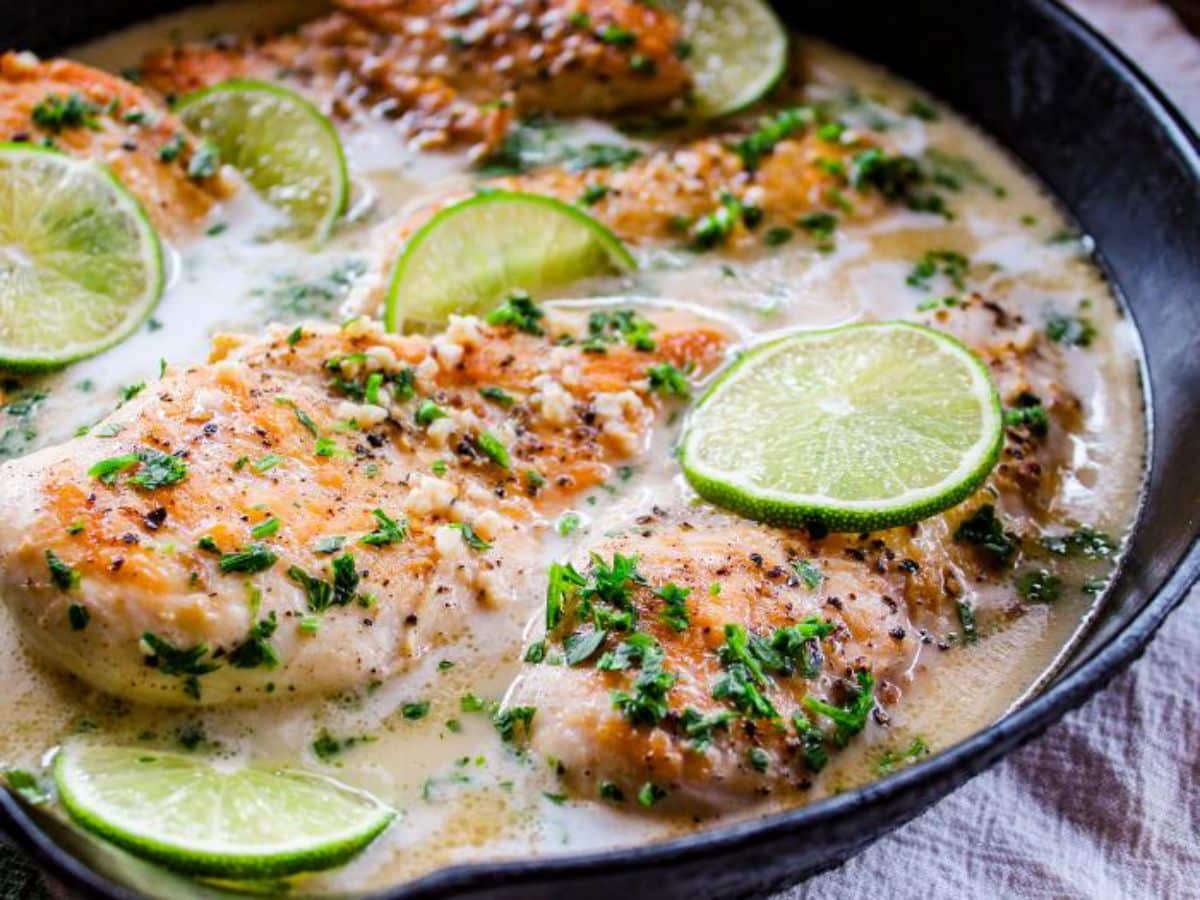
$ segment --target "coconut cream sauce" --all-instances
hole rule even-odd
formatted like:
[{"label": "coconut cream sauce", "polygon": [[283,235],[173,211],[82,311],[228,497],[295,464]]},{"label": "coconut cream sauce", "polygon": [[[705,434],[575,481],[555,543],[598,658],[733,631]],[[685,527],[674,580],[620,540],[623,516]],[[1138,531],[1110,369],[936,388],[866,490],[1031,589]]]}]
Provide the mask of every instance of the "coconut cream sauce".
[{"label": "coconut cream sauce", "polygon": [[[379,887],[453,862],[580,851],[667,837],[696,827],[598,803],[565,800],[548,762],[503,746],[485,715],[462,711],[463,695],[500,700],[517,675],[522,648],[537,627],[542,597],[516,597],[510,611],[478,615],[470,638],[427,659],[419,668],[359,695],[211,711],[143,709],[98,695],[30,660],[0,606],[0,677],[8,698],[0,712],[0,764],[33,768],[62,739],[82,731],[153,746],[186,746],[234,763],[253,760],[308,767],[370,790],[402,811],[394,828],[349,866],[306,882],[313,891]],[[1144,420],[1138,377],[1138,339],[1089,256],[1088,239],[1053,240],[1071,227],[1049,196],[1000,149],[946,109],[933,122],[906,113],[918,92],[895,77],[814,40],[800,39],[810,76],[809,99],[845,100],[849,87],[858,90],[842,117],[870,125],[884,121],[899,151],[914,154],[932,147],[971,161],[981,178],[954,196],[955,220],[905,211],[839,230],[835,250],[823,253],[802,235],[782,247],[740,259],[658,250],[642,253],[643,269],[630,277],[579,286],[571,294],[685,303],[724,319],[755,343],[782,329],[834,325],[864,319],[912,318],[929,293],[905,284],[913,263],[927,250],[952,248],[973,260],[968,289],[1006,294],[1005,303],[1038,323],[1049,309],[1072,313],[1083,297],[1098,334],[1090,349],[1068,348],[1067,386],[1083,400],[1083,430],[1071,437],[1073,464],[1056,503],[1061,519],[1122,536],[1131,523],[1142,475]],[[182,364],[206,358],[210,335],[219,330],[258,330],[266,321],[342,317],[365,276],[372,225],[471,182],[464,156],[415,152],[385,121],[359,123],[342,133],[357,194],[351,218],[322,249],[259,240],[272,214],[247,191],[212,213],[209,233],[171,249],[171,282],[152,323],[113,351],[21,388],[50,392],[31,420],[35,433],[18,451],[60,441],[111,411],[126,387],[157,378],[160,359]],[[919,738],[935,752],[990,724],[1034,688],[1087,620],[1094,599],[1069,588],[1055,604],[1035,604],[1001,631],[949,652],[926,646],[886,730],[871,724],[816,780],[811,800],[878,776],[888,757]],[[693,498],[670,456],[677,422],[655,433],[645,460],[578,505],[583,526],[569,537],[547,540],[546,564],[657,503]],[[275,0],[212,7],[142,25],[67,54],[116,71],[165,41],[285,23],[320,6]],[[603,122],[563,126],[561,140],[629,141]],[[1110,566],[1066,560],[1055,569],[1066,585],[1078,585]],[[313,741],[324,733],[350,745],[326,763],[313,754]],[[428,700],[429,715],[413,722],[398,713],[402,704]],[[993,588],[976,602],[1007,602],[1012,588]]]}]

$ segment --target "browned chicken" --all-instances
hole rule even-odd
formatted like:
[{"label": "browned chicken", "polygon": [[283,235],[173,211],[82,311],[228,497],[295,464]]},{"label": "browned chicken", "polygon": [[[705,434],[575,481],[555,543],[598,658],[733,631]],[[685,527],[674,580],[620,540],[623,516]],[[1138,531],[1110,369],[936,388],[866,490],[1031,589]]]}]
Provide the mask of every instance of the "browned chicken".
[{"label": "browned chicken", "polygon": [[[494,179],[488,186],[548,195],[570,203],[578,203],[625,242],[636,245],[670,244],[701,250],[719,248],[727,253],[750,252],[762,247],[773,227],[799,227],[827,235],[841,221],[864,221],[881,213],[889,203],[902,201],[903,182],[886,181],[881,171],[903,160],[864,140],[846,141],[828,134],[823,136],[811,120],[795,119],[786,111],[773,120],[780,138],[765,142],[741,133],[702,139],[652,153],[627,164],[580,171],[567,167],[551,167],[523,175]],[[359,311],[376,312],[381,304],[389,274],[406,240],[439,209],[462,198],[462,194],[447,196],[396,221],[379,225],[372,244],[372,277],[363,280],[367,288],[354,301]]]},{"label": "browned chicken", "polygon": [[1009,590],[986,591],[1010,583],[1012,565],[1041,537],[1060,473],[1069,463],[1070,433],[1078,428],[1078,401],[1056,384],[1064,361],[1057,348],[997,303],[977,298],[933,314],[934,322],[972,344],[989,365],[1012,414],[1001,461],[986,485],[964,503],[914,525],[871,534],[822,536],[754,524],[710,507],[652,509],[568,564],[555,564],[548,575],[546,635],[507,700],[511,706],[533,708],[530,733],[533,748],[559,763],[565,786],[581,797],[633,801],[665,810],[712,813],[748,804],[764,796],[807,789],[831,756],[864,730],[887,726],[888,708],[901,700],[923,647],[934,643],[942,650],[974,639],[1022,612]]},{"label": "browned chicken", "polygon": [[[272,693],[310,693],[352,688],[386,677],[505,604],[541,572],[537,515],[607,478],[610,464],[639,455],[661,404],[651,371],[664,364],[710,370],[722,356],[725,334],[691,316],[665,313],[651,321],[625,311],[597,334],[592,320],[540,318],[537,308],[516,301],[503,325],[458,318],[438,337],[397,337],[359,320],[345,327],[275,328],[264,339],[218,338],[210,364],[171,372],[83,438],[0,465],[0,586],[30,641],[51,662],[112,693],[155,703],[220,702]],[[592,344],[564,343],[582,331]]]},{"label": "browned chicken", "polygon": [[169,235],[178,235],[204,217],[214,202],[232,191],[234,185],[223,180],[218,166],[197,158],[198,146],[175,117],[168,113],[159,100],[123,79],[65,59],[42,61],[27,53],[0,54],[0,140],[26,142],[54,147],[76,156],[94,158],[108,165],[119,179],[139,199],[157,228]]},{"label": "browned chicken", "polygon": [[604,115],[631,109],[656,109],[683,96],[689,85],[688,74],[676,51],[680,40],[679,21],[664,9],[632,0],[479,0],[340,0],[338,12],[303,26],[298,33],[250,41],[174,47],[148,56],[142,68],[145,82],[166,94],[179,94],[236,76],[293,80],[341,115],[365,106],[399,122],[427,148],[468,142],[483,150],[498,146],[514,114]]}]

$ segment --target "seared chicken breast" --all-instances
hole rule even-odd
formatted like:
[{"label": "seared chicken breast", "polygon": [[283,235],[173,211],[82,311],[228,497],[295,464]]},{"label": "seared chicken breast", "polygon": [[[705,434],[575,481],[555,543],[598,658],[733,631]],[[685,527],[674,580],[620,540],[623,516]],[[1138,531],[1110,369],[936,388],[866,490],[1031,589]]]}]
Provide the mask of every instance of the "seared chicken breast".
[{"label": "seared chicken breast", "polygon": [[315,325],[271,330],[264,339],[218,338],[210,364],[171,371],[84,437],[0,465],[0,588],[31,644],[49,661],[114,694],[159,704],[206,703],[353,688],[390,675],[527,589],[537,551],[539,514],[607,478],[609,465],[639,455],[662,403],[655,367],[709,369],[722,357],[723,331],[682,313],[665,313],[650,321],[625,310],[612,319],[544,318],[538,308],[517,301],[493,327],[472,318],[454,318],[445,333],[431,338],[390,336],[359,320],[341,328]]},{"label": "seared chicken breast", "polygon": [[631,109],[655,109],[684,95],[690,79],[677,51],[681,38],[678,20],[665,10],[631,0],[541,0],[535,3],[507,0],[449,3],[438,0],[342,0],[336,13],[305,25],[295,34],[242,42],[178,46],[148,56],[142,68],[146,83],[167,94],[181,94],[231,77],[284,78],[298,83],[338,115],[366,107],[397,121],[426,148],[467,142],[483,150],[498,146],[513,116],[539,113],[604,115]]},{"label": "seared chicken breast", "polygon": [[[894,184],[881,173],[889,168],[900,172],[899,159],[870,143],[822,137],[809,127],[813,124],[787,115],[775,120],[789,136],[767,144],[737,131],[722,138],[706,138],[654,152],[625,164],[582,171],[557,166],[488,182],[490,187],[548,195],[569,203],[577,203],[627,243],[637,246],[665,244],[697,250],[719,249],[730,255],[755,251],[774,227],[797,227],[828,236],[840,220],[867,221],[901,199],[903,176]],[[460,194],[443,198],[378,227],[372,242],[373,274],[353,301],[356,311],[373,312],[379,309],[390,272],[407,239],[439,209],[464,197]]]},{"label": "seared chicken breast", "polygon": [[214,202],[229,194],[235,185],[225,180],[217,165],[195,165],[198,144],[159,100],[126,80],[62,58],[43,61],[28,53],[0,54],[0,140],[53,147],[75,156],[92,158],[104,163],[140,201],[154,224],[167,235],[181,235],[206,215]]},{"label": "seared chicken breast", "polygon": [[1008,591],[988,591],[1009,583],[1011,563],[1043,534],[1061,473],[1070,462],[1070,433],[1078,429],[1078,400],[1059,386],[1062,352],[1000,304],[976,297],[933,315],[934,323],[972,344],[991,369],[1011,414],[1001,461],[984,487],[959,506],[913,525],[870,534],[826,536],[759,525],[710,507],[651,509],[549,571],[544,631],[506,703],[533,709],[530,732],[533,749],[558,762],[565,786],[582,798],[638,800],[661,810],[707,814],[747,805],[766,796],[806,790],[833,754],[867,729],[887,726],[889,708],[901,701],[923,648],[971,642],[1023,611]]}]

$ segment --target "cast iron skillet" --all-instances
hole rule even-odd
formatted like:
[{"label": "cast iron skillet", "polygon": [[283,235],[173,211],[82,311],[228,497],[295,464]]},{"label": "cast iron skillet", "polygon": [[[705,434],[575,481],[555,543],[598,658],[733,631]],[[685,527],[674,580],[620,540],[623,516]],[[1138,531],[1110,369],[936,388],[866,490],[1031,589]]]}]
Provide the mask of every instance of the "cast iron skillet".
[{"label": "cast iron skillet", "polygon": [[[1055,193],[1090,235],[1144,341],[1143,383],[1151,408],[1149,471],[1137,533],[1099,620],[1040,696],[993,726],[918,766],[813,806],[656,845],[587,855],[450,868],[376,896],[390,900],[455,896],[516,898],[585,897],[727,897],[760,895],[841,863],[1046,729],[1101,688],[1142,653],[1150,638],[1200,575],[1200,481],[1194,455],[1200,448],[1200,141],[1166,99],[1117,50],[1053,0],[921,0],[810,0],[777,6],[791,25],[834,41],[917,82],[971,118],[1019,156]],[[0,824],[31,852],[51,876],[91,897],[197,896],[202,890],[30,813],[0,790]],[[183,3],[145,0],[83,0],[42,7],[20,0],[0,0],[0,44],[47,53]]]}]

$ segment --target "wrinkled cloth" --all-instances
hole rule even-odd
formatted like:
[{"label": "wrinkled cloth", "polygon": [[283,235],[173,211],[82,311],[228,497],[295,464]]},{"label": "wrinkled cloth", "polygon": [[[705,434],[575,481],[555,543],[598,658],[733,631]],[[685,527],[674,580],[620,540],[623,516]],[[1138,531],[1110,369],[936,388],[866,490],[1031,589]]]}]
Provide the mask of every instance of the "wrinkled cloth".
[{"label": "wrinkled cloth", "polygon": [[[780,895],[773,900],[973,900],[978,897],[1029,900],[1195,900],[1200,897],[1200,587],[1170,617],[1141,660],[1108,687],[1029,746],[1017,752],[841,867]],[[1194,125],[1200,124],[1200,46],[1169,9],[1149,0],[1069,0],[1068,5],[1092,22],[1143,68],[1168,94]]]},{"label": "wrinkled cloth", "polygon": [[[774,900],[968,900],[997,897],[1030,900],[1200,900],[1200,590],[1196,590],[1164,626],[1144,657],[1106,689],[1047,733],[835,871],[779,895]],[[1069,0],[1069,4],[1101,29],[1161,85],[1193,123],[1200,123],[1200,47],[1169,10],[1150,0]],[[30,900],[47,896],[31,865],[0,838],[0,900]]]}]

